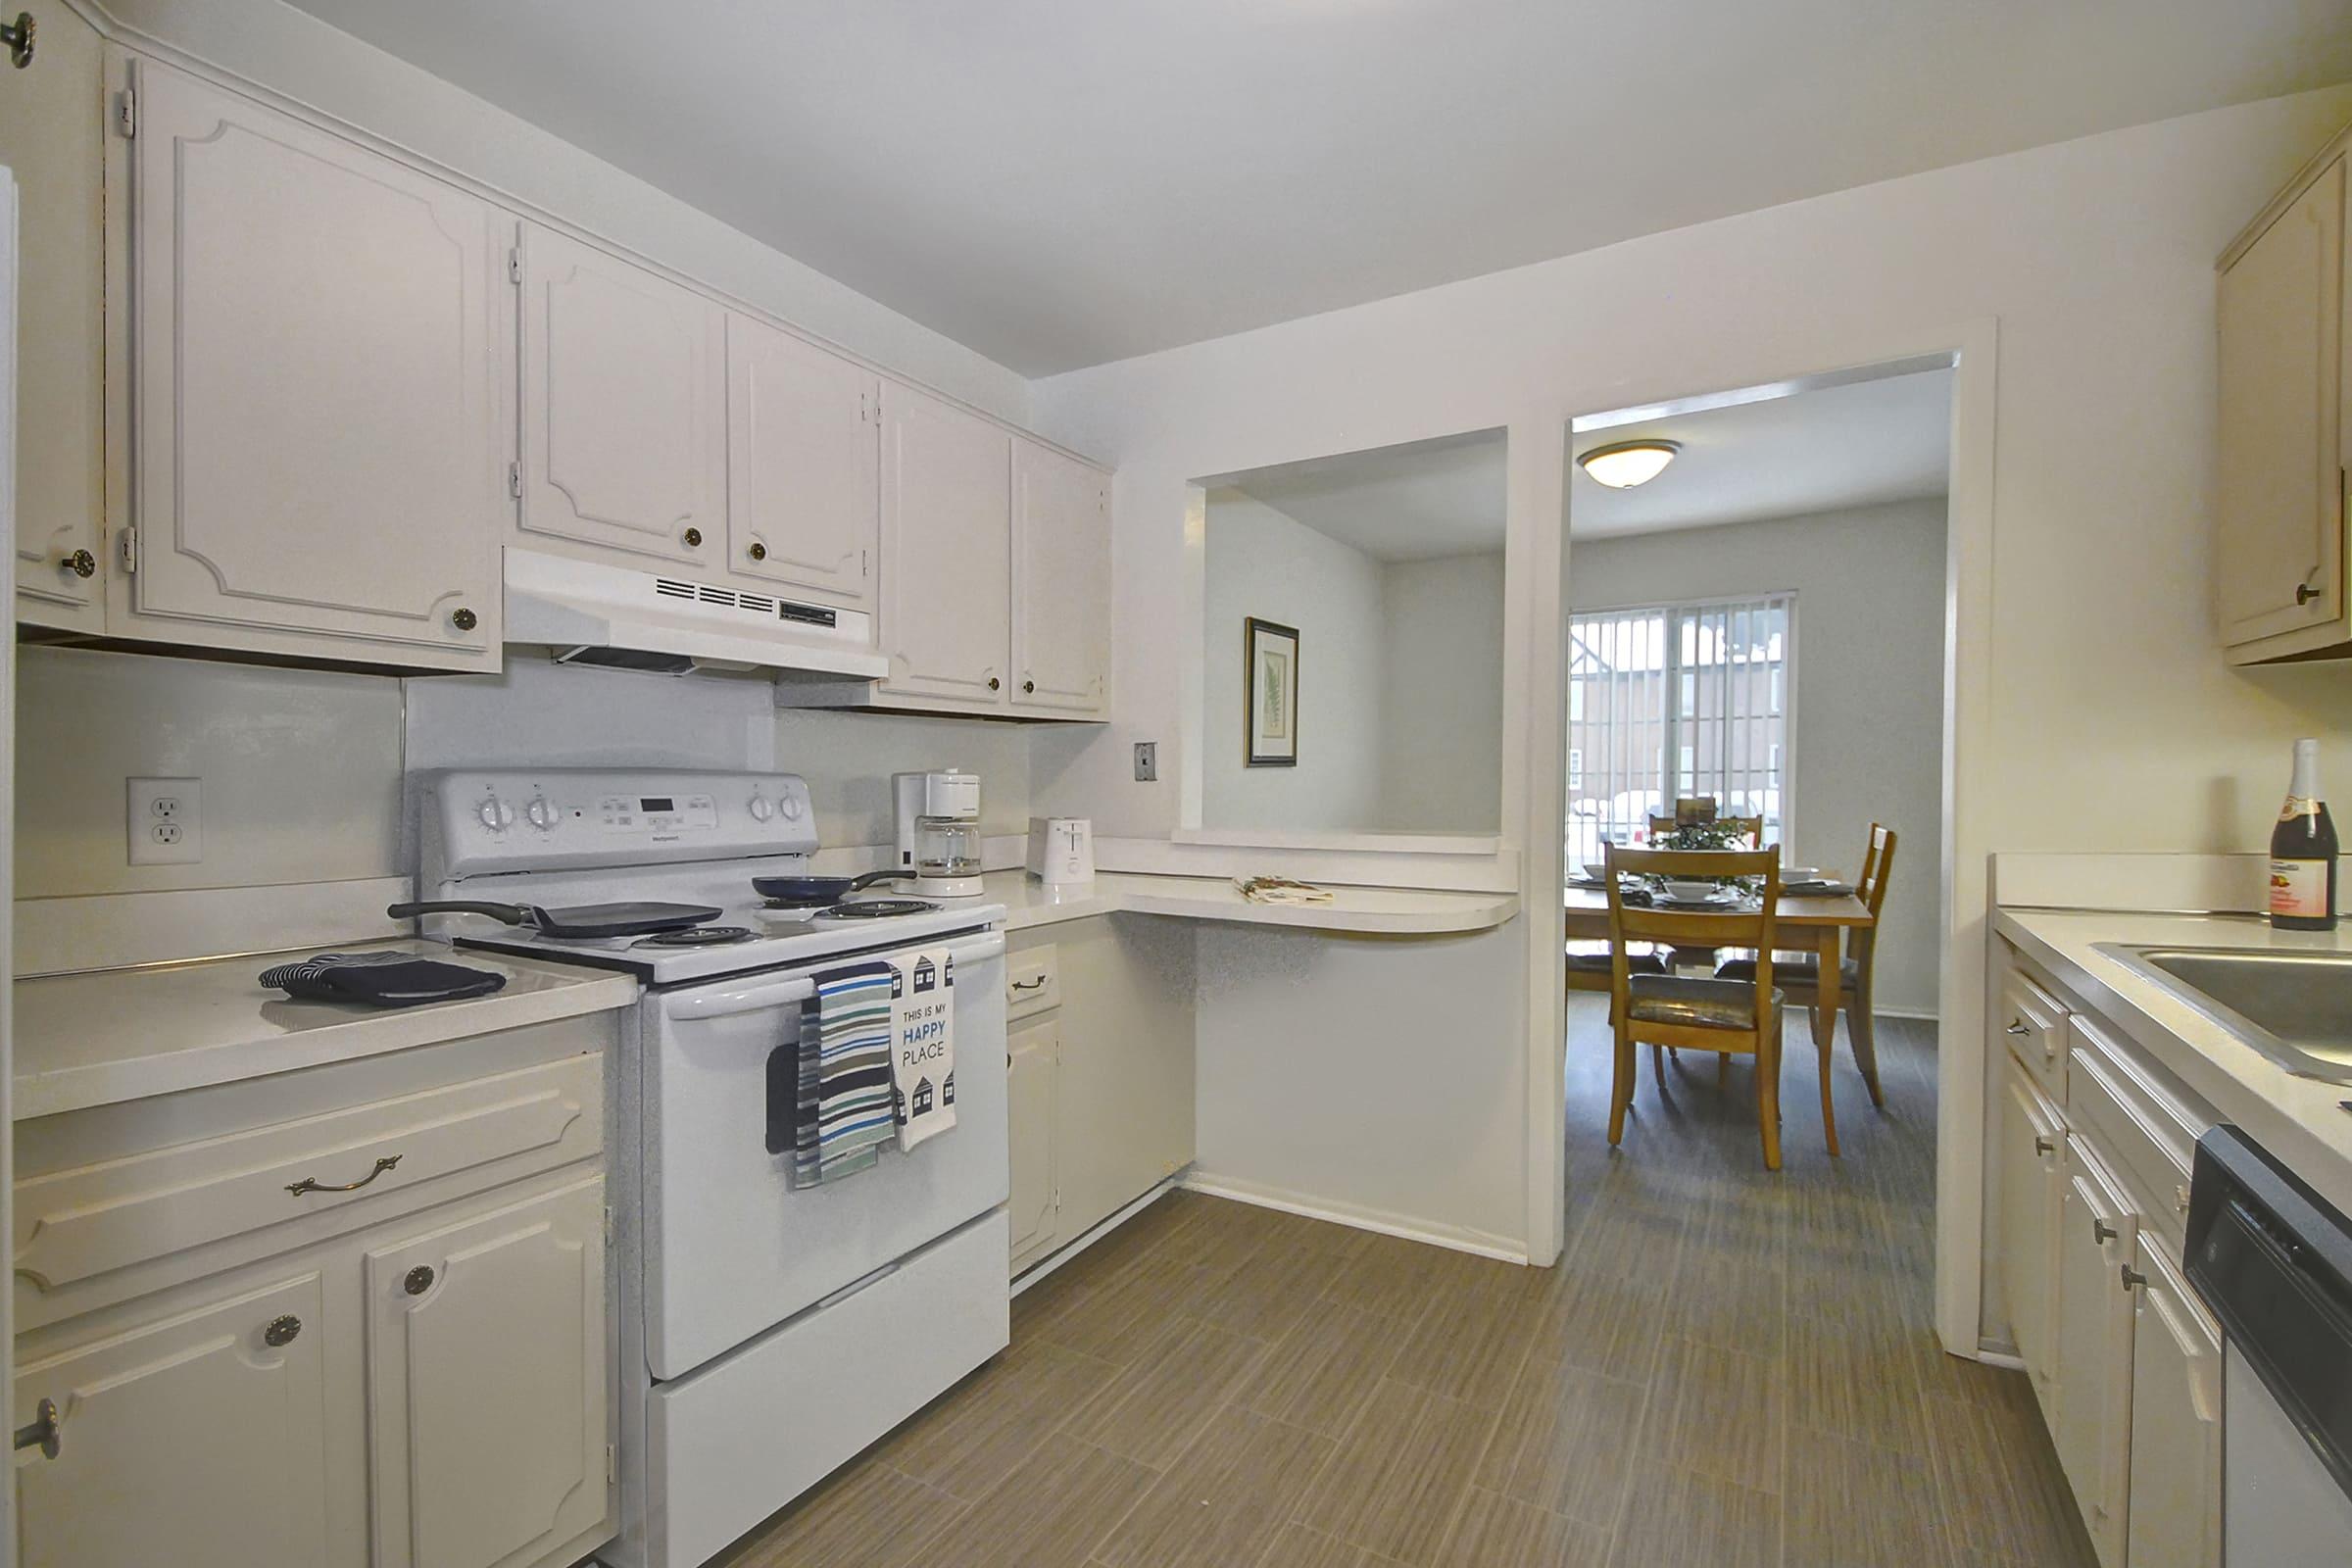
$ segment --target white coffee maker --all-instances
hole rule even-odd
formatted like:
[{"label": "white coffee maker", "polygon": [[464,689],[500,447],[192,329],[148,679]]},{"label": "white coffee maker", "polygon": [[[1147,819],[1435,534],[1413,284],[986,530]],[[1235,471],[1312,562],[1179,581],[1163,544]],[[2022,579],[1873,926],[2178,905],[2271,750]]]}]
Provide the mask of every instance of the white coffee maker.
[{"label": "white coffee maker", "polygon": [[983,892],[980,826],[980,781],[976,774],[951,769],[893,775],[899,868],[912,877],[911,892],[918,898],[956,898],[976,896]]}]

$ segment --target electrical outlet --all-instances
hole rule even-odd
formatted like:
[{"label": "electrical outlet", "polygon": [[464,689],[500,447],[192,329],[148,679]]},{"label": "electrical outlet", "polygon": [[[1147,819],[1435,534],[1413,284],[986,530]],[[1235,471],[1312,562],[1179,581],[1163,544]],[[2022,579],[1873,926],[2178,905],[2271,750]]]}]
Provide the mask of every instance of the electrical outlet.
[{"label": "electrical outlet", "polygon": [[1156,782],[1156,742],[1140,742],[1134,744],[1134,777],[1137,782]]},{"label": "electrical outlet", "polygon": [[133,778],[128,779],[126,820],[128,859],[132,865],[195,863],[202,860],[201,780],[194,778]]}]

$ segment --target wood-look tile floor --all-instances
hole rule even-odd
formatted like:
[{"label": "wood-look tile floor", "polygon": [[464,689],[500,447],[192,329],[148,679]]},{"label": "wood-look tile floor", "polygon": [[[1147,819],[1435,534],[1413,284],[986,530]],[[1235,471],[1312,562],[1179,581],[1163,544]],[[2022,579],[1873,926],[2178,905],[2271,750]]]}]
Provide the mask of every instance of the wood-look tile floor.
[{"label": "wood-look tile floor", "polygon": [[1174,1193],[1015,1301],[1012,1348],[722,1558],[732,1568],[2087,1568],[2094,1562],[2022,1376],[1943,1355],[1930,1331],[1935,1083],[1930,1026],[1886,1019],[1878,1030],[1888,1108],[1874,1111],[1840,1041],[1836,1089],[1844,1158],[1825,1154],[1812,1056],[1793,1022],[1784,1086],[1786,1169],[1761,1169],[1747,1065],[1719,1090],[1712,1058],[1672,1064],[1663,1094],[1647,1066],[1621,1151],[1606,1149],[1607,1035],[1597,998],[1571,999],[1569,1245],[1560,1268],[1539,1272],[1197,1195]]}]

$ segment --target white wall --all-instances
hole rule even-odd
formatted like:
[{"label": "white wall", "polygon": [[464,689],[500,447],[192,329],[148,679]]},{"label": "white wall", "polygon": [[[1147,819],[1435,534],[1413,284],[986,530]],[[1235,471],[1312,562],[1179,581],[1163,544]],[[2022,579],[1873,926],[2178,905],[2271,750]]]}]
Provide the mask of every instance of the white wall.
[{"label": "white wall", "polygon": [[[2336,773],[2352,776],[2352,678],[2339,668],[2232,671],[2214,648],[2206,570],[2213,453],[2214,255],[2352,110],[2352,87],[2203,114],[1878,184],[1038,382],[1032,400],[1046,431],[1115,462],[1115,720],[1101,733],[1040,738],[1041,809],[1086,811],[1106,834],[1165,834],[1179,814],[1173,764],[1155,785],[1131,782],[1125,764],[1131,741],[1176,743],[1186,650],[1180,581],[1186,479],[1503,424],[1515,455],[1555,445],[1569,416],[1850,363],[1859,346],[1997,318],[1992,649],[1985,824],[1989,849],[2235,849],[2263,843],[2289,738],[2323,733]],[[1497,1023],[1448,1040],[1449,1058],[1501,1082],[1524,1067],[1524,1039]],[[1358,1160],[1324,1173],[1335,1199],[1389,1183],[1396,1151],[1365,1143]],[[1203,1084],[1200,1122],[1205,1148],[1250,1112]],[[1559,526],[1528,512],[1540,490],[1513,483],[1514,537]],[[1438,1120],[1427,1147],[1449,1152],[1486,1128]],[[1399,1005],[1434,976],[1362,981]],[[1203,1014],[1203,1053],[1239,1020]],[[1363,1088],[1373,1099],[1416,1093],[1418,1079]],[[1335,1076],[1366,1042],[1329,1050]],[[1432,1219],[1456,1217],[1433,1197]]]},{"label": "white wall", "polygon": [[[204,661],[27,646],[19,652],[16,708],[18,768],[14,893],[17,899],[368,878],[396,874],[402,709],[399,682],[385,677],[243,666]],[[194,864],[132,866],[128,863],[125,780],[133,776],[200,777],[204,859]]]},{"label": "white wall", "polygon": [[[888,368],[1017,423],[1027,416],[1027,385],[1017,374],[531,124],[276,0],[95,0],[140,46],[169,45],[354,125],[693,277]],[[649,12],[647,25],[668,25],[670,20]]]},{"label": "white wall", "polygon": [[[1203,732],[1201,822],[1202,827],[1335,830],[1375,828],[1380,816],[1383,611],[1381,563],[1239,491],[1214,490],[1207,497],[1203,580]],[[1297,766],[1251,766],[1246,764],[1244,622],[1250,615],[1296,627],[1299,633]]]},{"label": "white wall", "polygon": [[1790,858],[1852,874],[1858,870],[1870,821],[1883,821],[1898,832],[1897,858],[1875,960],[1877,1000],[1881,1007],[1933,1014],[1937,986],[1937,838],[1940,817],[1942,612],[1945,579],[1944,503],[1940,499],[1722,526],[1573,543],[1572,602],[1575,609],[1602,609],[1793,589],[1797,595],[1794,743],[1789,781]]},{"label": "white wall", "polygon": [[1382,781],[1379,826],[1392,830],[1492,833],[1498,829],[1503,713],[1503,644],[1504,558],[1496,553],[1386,564],[1381,579],[1384,611]]}]

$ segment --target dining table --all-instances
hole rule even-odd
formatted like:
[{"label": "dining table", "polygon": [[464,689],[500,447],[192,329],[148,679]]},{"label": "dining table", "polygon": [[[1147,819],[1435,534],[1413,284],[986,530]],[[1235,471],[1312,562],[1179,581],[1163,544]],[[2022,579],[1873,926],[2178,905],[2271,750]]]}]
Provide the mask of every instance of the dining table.
[{"label": "dining table", "polygon": [[[1874,926],[1873,912],[1857,894],[1850,891],[1832,895],[1784,893],[1776,905],[1774,950],[1778,952],[1813,952],[1818,957],[1818,1002],[1813,1009],[1812,1028],[1816,1048],[1826,1051],[1834,1040],[1843,981],[1840,964],[1844,933]],[[1572,881],[1564,888],[1565,935],[1570,942],[1610,939],[1608,898],[1604,886]],[[1884,1103],[1875,1059],[1858,1059],[1871,1049],[1863,1043],[1864,1033],[1855,1030],[1856,1055],[1874,1102]],[[1843,886],[1825,873],[1825,879]]]}]

